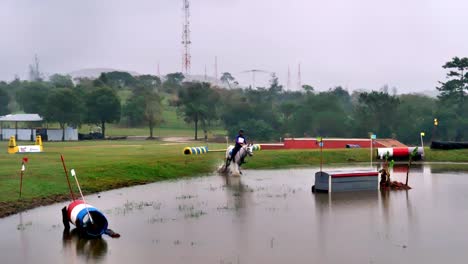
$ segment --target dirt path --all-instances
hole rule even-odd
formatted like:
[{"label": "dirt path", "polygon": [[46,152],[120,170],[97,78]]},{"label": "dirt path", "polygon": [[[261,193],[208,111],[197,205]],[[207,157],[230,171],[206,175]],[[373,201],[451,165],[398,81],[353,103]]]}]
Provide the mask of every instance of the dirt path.
[{"label": "dirt path", "polygon": [[194,140],[190,137],[165,137],[160,139],[165,142],[173,142],[184,143],[193,142]]}]

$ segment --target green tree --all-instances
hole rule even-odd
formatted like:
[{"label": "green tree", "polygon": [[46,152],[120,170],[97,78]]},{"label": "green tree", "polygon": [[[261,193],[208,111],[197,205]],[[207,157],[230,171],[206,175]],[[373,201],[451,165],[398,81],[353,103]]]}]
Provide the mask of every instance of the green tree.
[{"label": "green tree", "polygon": [[444,65],[443,66],[444,69],[448,69],[447,78],[447,82],[440,82],[441,86],[436,88],[440,91],[439,100],[440,98],[439,107],[439,111],[445,115],[445,121],[449,124],[451,120],[456,121],[447,129],[451,129],[455,132],[454,139],[459,142],[468,136],[468,118],[466,114],[468,111],[468,102],[466,99],[468,88],[468,57],[461,58],[455,57]]},{"label": "green tree", "polygon": [[162,121],[162,113],[163,109],[162,102],[162,98],[155,92],[150,92],[152,93],[148,93],[143,97],[145,98],[144,103],[144,118],[147,123],[150,133],[150,137],[148,138],[154,138],[153,133],[154,127],[159,125]]},{"label": "green tree", "polygon": [[87,120],[89,123],[100,124],[101,126],[103,136],[105,139],[105,124],[108,123],[117,122],[120,120],[121,110],[121,106],[120,99],[117,94],[113,89],[106,87],[99,87],[87,94],[86,99],[86,106],[88,111]]},{"label": "green tree", "polygon": [[328,93],[336,99],[338,100],[338,102],[346,112],[351,112],[353,107],[352,106],[351,97],[348,91],[344,89],[340,86],[338,86],[332,89],[329,89]]},{"label": "green tree", "polygon": [[359,94],[358,104],[356,105],[353,117],[354,123],[355,135],[361,137],[368,137],[368,132],[372,132],[380,137],[392,137],[396,135],[397,121],[397,110],[400,103],[398,97],[389,95],[388,93],[372,91],[371,93],[366,92]]},{"label": "green tree", "polygon": [[145,103],[145,97],[142,95],[133,93],[127,100],[124,106],[123,107],[123,114],[126,118],[127,124],[127,126],[133,127],[142,125],[144,121]]},{"label": "green tree", "polygon": [[231,73],[228,72],[224,72],[224,74],[223,72],[220,78],[221,82],[227,84],[229,88],[231,88],[231,84],[230,83],[236,80],[235,79],[231,74]]},{"label": "green tree", "polygon": [[300,103],[297,109],[292,116],[291,125],[290,129],[293,131],[295,136],[347,136],[350,134],[349,129],[349,117],[344,108],[340,100],[340,97],[336,96],[332,90],[316,94],[308,93]]},{"label": "green tree", "polygon": [[241,120],[238,126],[246,131],[246,134],[250,142],[258,140],[270,140],[274,138],[277,134],[270,125],[263,120],[259,120],[250,118],[251,119],[247,119]]},{"label": "green tree", "polygon": [[70,75],[66,75],[54,74],[53,75],[49,77],[49,82],[54,86],[58,88],[73,88],[74,86],[72,79]]},{"label": "green tree", "polygon": [[177,103],[179,113],[184,116],[184,120],[188,123],[194,123],[195,127],[195,140],[198,140],[198,126],[200,122],[202,125],[206,136],[208,126],[210,125],[210,122],[217,119],[217,114],[216,105],[219,98],[219,94],[215,90],[211,88],[209,83],[191,82],[185,82],[183,88],[179,93],[179,97]]},{"label": "green tree", "polygon": [[297,136],[301,137],[310,135],[312,132],[315,120],[315,111],[310,108],[315,106],[316,96],[312,94],[308,94],[304,99],[299,101],[297,109],[292,113],[289,123],[289,127],[287,129],[288,132],[293,134],[293,136]]},{"label": "green tree", "polygon": [[18,92],[22,89],[23,85],[23,82],[16,76],[15,75],[15,79],[9,83],[4,82],[0,82],[0,87],[6,91],[9,97],[9,101],[8,108],[10,113],[13,113],[21,111],[17,96]]},{"label": "green tree", "polygon": [[69,88],[59,88],[51,91],[48,96],[47,101],[45,115],[46,120],[50,122],[58,122],[62,131],[62,141],[66,140],[65,139],[65,127],[67,124],[72,126],[76,126],[80,124],[82,120],[82,114],[84,111],[84,104],[81,97],[75,92]]},{"label": "green tree", "polygon": [[314,91],[314,87],[310,85],[304,84],[303,86],[302,84],[302,89],[307,93],[313,93]]},{"label": "green tree", "polygon": [[290,133],[291,131],[291,126],[290,122],[293,115],[297,110],[298,109],[298,105],[290,100],[279,105],[279,110],[282,115],[283,129],[284,133]]},{"label": "green tree", "polygon": [[2,87],[0,87],[0,115],[5,115],[9,113],[8,105],[9,105],[10,100],[10,96],[9,96],[7,91]]},{"label": "green tree", "polygon": [[102,84],[109,86],[113,88],[123,88],[127,87],[132,86],[136,83],[136,80],[130,73],[126,72],[118,71],[115,71],[111,72],[101,73],[99,77],[96,81],[97,81],[96,86],[103,86]]},{"label": "green tree", "polygon": [[400,102],[397,111],[397,116],[398,124],[395,130],[398,139],[402,142],[408,144],[420,144],[420,132],[425,132],[427,139],[431,138],[434,114],[437,106],[437,101],[433,98],[422,95],[412,94],[404,94],[398,97]]},{"label": "green tree", "polygon": [[455,97],[459,103],[463,103],[465,99],[466,95],[466,91],[468,91],[468,58],[465,57],[463,58],[454,57],[453,59],[442,66],[444,69],[448,69],[447,77],[448,81],[444,82],[440,82],[441,86],[436,88],[440,91],[439,98],[443,99],[449,97]]},{"label": "green tree", "polygon": [[248,103],[247,98],[244,94],[242,90],[238,89],[239,90],[230,90],[229,92],[225,92],[222,98],[221,107],[222,105],[220,116],[222,123],[223,121],[224,126],[227,131],[229,136],[234,137],[241,128],[241,122],[247,117],[258,117],[253,111],[252,106]]},{"label": "green tree", "polygon": [[[439,140],[443,139],[453,141],[461,141],[468,137],[468,133],[467,129],[463,130],[463,128],[468,128],[466,121],[467,119],[457,115],[459,108],[456,104],[451,104],[446,101],[442,101],[438,100],[436,109],[434,117],[438,119],[438,126],[434,130],[434,139]],[[430,123],[433,124],[433,122]]]},{"label": "green tree", "polygon": [[336,95],[333,90],[328,92],[321,93],[315,97],[315,102],[313,108],[315,122],[314,122],[312,127],[312,131],[315,135],[326,136],[330,137],[333,136],[345,137],[349,136],[349,126],[348,115],[345,110],[343,102],[341,101],[341,97]]},{"label": "green tree", "polygon": [[167,74],[165,80],[162,85],[164,90],[164,91],[172,93],[177,93],[180,89],[182,86],[182,82],[185,78],[185,77],[182,73],[178,72],[174,73]]},{"label": "green tree", "polygon": [[134,90],[131,97],[128,99],[126,104],[124,108],[124,114],[127,116],[128,120],[134,124],[141,124],[142,122],[146,122],[148,126],[150,134],[150,138],[154,138],[154,127],[159,125],[162,121],[162,114],[163,108],[162,97],[158,94],[154,88],[147,84],[147,86],[142,86]]},{"label": "green tree", "polygon": [[48,94],[51,90],[50,86],[46,83],[42,82],[26,82],[19,90],[16,95],[16,99],[23,111],[27,113],[39,113],[42,117],[45,113],[45,109],[47,104],[47,100]]},{"label": "green tree", "polygon": [[276,95],[282,92],[282,85],[279,84],[278,78],[275,73],[272,73],[271,75],[269,91],[272,95]]},{"label": "green tree", "polygon": [[143,86],[146,87],[150,87],[155,90],[161,88],[162,83],[161,82],[160,78],[158,76],[150,75],[141,75],[136,77],[136,81],[137,85]]},{"label": "green tree", "polygon": [[[96,86],[94,84],[94,80],[86,77],[81,77],[79,78],[75,78],[75,79],[77,82],[76,88],[79,90],[86,92],[89,92],[95,89]],[[104,85],[103,83],[102,85]]]},{"label": "green tree", "polygon": [[248,129],[243,127],[246,119],[253,119],[257,120],[256,124],[261,124],[258,129],[262,128],[265,123],[270,129],[263,131],[268,131],[268,133],[257,133],[253,131],[249,131],[249,135],[255,135],[257,140],[266,140],[274,138],[278,138],[283,128],[281,121],[282,114],[279,110],[280,98],[284,94],[280,92],[282,88],[273,77],[268,89],[263,88],[240,90],[242,89],[235,89],[226,94],[222,100],[221,112],[220,116],[225,128],[228,132],[229,136],[234,136],[240,128]]}]

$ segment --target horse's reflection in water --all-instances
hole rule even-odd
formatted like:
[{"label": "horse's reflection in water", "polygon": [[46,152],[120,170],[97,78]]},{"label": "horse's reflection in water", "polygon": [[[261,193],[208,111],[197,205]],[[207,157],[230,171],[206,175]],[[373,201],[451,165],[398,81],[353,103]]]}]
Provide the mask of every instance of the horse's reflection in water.
[{"label": "horse's reflection in water", "polygon": [[79,257],[84,259],[88,262],[98,262],[104,260],[108,250],[108,246],[106,240],[101,237],[97,238],[87,238],[81,235],[77,228],[70,231],[66,229],[63,231],[63,235],[62,239],[65,258],[64,263],[68,262],[72,259]]}]

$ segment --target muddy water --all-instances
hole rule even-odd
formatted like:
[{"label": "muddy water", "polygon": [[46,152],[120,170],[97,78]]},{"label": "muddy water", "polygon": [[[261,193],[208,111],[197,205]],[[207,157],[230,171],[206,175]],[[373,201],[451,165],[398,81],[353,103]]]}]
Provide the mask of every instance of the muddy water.
[{"label": "muddy water", "polygon": [[[264,171],[245,171],[241,178],[227,178],[220,176],[211,176],[173,182],[158,183],[106,192],[87,197],[87,202],[99,208],[107,215],[111,228],[122,234],[118,240],[107,236],[96,240],[81,239],[76,235],[63,232],[60,209],[65,203],[39,208],[0,220],[0,263],[356,263],[465,263],[468,256],[468,166],[454,170],[446,165],[428,165],[414,168],[410,176],[411,190],[382,194],[378,192],[365,192],[326,194],[312,194],[310,190],[316,169],[303,169]],[[403,169],[396,169],[392,175],[402,181],[406,174]]]}]

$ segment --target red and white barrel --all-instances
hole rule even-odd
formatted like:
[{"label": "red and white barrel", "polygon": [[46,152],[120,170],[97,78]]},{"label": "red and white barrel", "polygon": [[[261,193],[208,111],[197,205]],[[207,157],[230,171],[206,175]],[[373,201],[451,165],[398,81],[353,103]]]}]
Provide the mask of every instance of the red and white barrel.
[{"label": "red and white barrel", "polygon": [[108,226],[108,222],[105,216],[97,209],[93,206],[85,203],[81,200],[76,200],[68,205],[67,209],[67,213],[69,221],[76,226],[79,230],[92,237],[97,237],[102,235],[107,230]]},{"label": "red and white barrel", "polygon": [[[389,158],[407,158],[413,152],[416,147],[398,147],[394,148],[378,148],[377,152],[378,154],[378,158],[383,159],[384,159],[387,154]],[[424,156],[424,152],[423,148],[419,147],[418,146],[417,153],[417,157],[421,158],[422,157]]]}]

